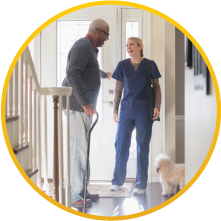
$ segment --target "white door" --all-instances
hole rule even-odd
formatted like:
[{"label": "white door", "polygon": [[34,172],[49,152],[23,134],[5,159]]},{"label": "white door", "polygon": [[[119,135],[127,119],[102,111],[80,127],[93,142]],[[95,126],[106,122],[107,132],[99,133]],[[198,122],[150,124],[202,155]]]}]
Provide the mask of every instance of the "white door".
[{"label": "white door", "polygon": [[[102,119],[97,125],[92,133],[91,138],[91,152],[90,156],[91,168],[91,180],[110,180],[113,178],[113,174],[115,162],[115,148],[114,143],[117,130],[117,124],[113,122],[113,107],[108,105],[113,101],[115,95],[108,92],[115,89],[115,80],[111,78],[111,81],[103,80],[103,84],[101,89],[100,96],[103,96],[102,103],[102,110],[99,112],[102,113]],[[142,36],[142,10],[138,9],[123,9],[121,8],[117,11],[115,7],[112,10],[105,8],[103,12],[105,12],[104,18],[110,26],[110,39],[104,47],[103,56],[104,61],[103,66],[104,71],[110,71],[112,74],[116,67],[118,60],[124,59],[128,57],[126,51],[126,39],[133,36],[140,37]],[[136,131],[133,132],[129,158],[127,168],[127,178],[136,178],[136,141],[135,139],[136,135]],[[122,51],[120,55],[117,45],[122,45]],[[121,28],[117,34],[117,28],[120,23]],[[107,9],[110,14],[107,14]]]},{"label": "white door", "polygon": [[[121,36],[122,48],[122,59],[126,59],[130,57],[126,51],[126,47],[127,39],[130,37],[137,37],[142,38],[142,26],[143,28],[142,23],[143,13],[141,9],[137,9],[133,8],[134,9],[127,8],[123,8],[121,11],[121,16],[122,32]],[[127,173],[126,178],[135,178],[136,176],[137,157],[137,153],[136,132],[136,128],[132,133],[131,144],[130,149],[130,153],[127,165]]]},{"label": "white door", "polygon": [[[88,8],[76,11],[61,18],[43,30],[41,34],[41,82],[42,86],[61,86],[65,73],[67,54],[73,43],[78,39],[86,35],[90,22],[97,18],[102,18],[110,25],[110,36],[108,41],[106,41],[103,47],[99,49],[99,54],[98,58],[101,70],[113,73],[119,60],[126,58],[126,37],[135,36],[141,37],[142,33],[141,31],[142,23],[142,10],[138,9],[123,9],[117,10],[117,7],[111,6],[96,7]],[[110,105],[114,98],[114,94],[108,92],[115,89],[115,79],[107,80],[101,80],[101,87],[98,101],[97,110],[100,116],[99,120],[91,135],[90,156],[91,176],[91,180],[111,180],[113,175],[115,160],[115,148],[114,144],[117,128],[117,124],[113,122],[113,107]],[[127,171],[127,178],[135,178],[136,174],[136,151],[135,132],[134,130]],[[49,149],[49,177],[52,177],[52,154],[53,138],[48,143]],[[53,121],[53,117],[49,115],[48,124]],[[50,100],[48,109],[53,109]],[[53,137],[52,131],[48,131],[49,136]]]}]

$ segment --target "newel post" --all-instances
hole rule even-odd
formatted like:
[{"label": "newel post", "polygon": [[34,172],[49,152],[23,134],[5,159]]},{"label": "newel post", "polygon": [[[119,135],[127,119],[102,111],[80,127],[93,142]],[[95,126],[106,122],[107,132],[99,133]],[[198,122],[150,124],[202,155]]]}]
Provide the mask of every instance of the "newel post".
[{"label": "newel post", "polygon": [[58,149],[58,108],[59,96],[53,96],[54,110],[54,147],[53,164],[53,199],[59,202],[59,166]]}]

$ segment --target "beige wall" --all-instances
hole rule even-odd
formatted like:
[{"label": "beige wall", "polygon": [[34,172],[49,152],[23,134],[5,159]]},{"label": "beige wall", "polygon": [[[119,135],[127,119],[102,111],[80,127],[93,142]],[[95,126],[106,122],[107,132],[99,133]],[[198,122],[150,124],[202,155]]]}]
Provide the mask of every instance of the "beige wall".
[{"label": "beige wall", "polygon": [[216,102],[216,98],[213,83],[210,77],[210,94],[206,96],[195,96],[193,91],[194,87],[193,84],[194,78],[193,69],[186,69],[185,74],[185,154],[186,172],[185,176],[186,184],[190,181],[197,172],[201,166],[205,159],[207,155],[211,145],[215,130],[216,118],[217,113],[216,110],[217,107]]},{"label": "beige wall", "polygon": [[184,49],[184,35],[180,30],[176,28],[175,31],[175,70],[176,74],[175,85],[175,97],[176,103],[175,101],[176,122],[176,163],[185,163],[184,154],[185,156],[185,134],[184,127],[185,123],[184,108],[184,96],[185,76],[184,71],[185,73],[184,66],[185,61],[184,54],[185,54]]},{"label": "beige wall", "polygon": [[153,167],[156,156],[160,153],[165,153],[170,156],[171,160],[175,163],[175,27],[171,24],[160,17],[156,15],[152,14],[151,21],[152,28],[151,41],[151,59],[155,61],[157,65],[162,76],[160,79],[160,83],[162,96],[161,111],[161,122],[155,122],[153,127],[151,151],[151,156],[153,160],[152,165],[152,175],[153,181],[160,181],[156,179],[160,176],[158,175],[154,167]]},{"label": "beige wall", "polygon": [[175,126],[175,76],[176,78],[175,71],[175,26],[168,22],[169,21],[164,20],[164,72],[165,78],[164,82],[165,86],[164,94],[165,98],[165,127],[164,125],[165,133],[165,154],[166,154],[171,157],[170,158],[172,162],[175,162],[175,153],[176,149],[175,142],[175,133],[176,135]]},{"label": "beige wall", "polygon": [[176,76],[175,82],[176,84],[175,92],[176,98],[176,115],[184,115],[184,84],[185,80],[184,73],[184,65],[185,61],[184,54],[184,36],[185,36],[179,29],[175,28],[175,60],[176,66],[175,64]]},{"label": "beige wall", "polygon": [[[163,91],[164,90],[163,77],[163,19],[160,17],[153,14],[151,16],[151,28],[152,26],[151,35],[151,59],[155,61],[162,76],[160,79],[161,90]],[[154,167],[154,161],[156,156],[164,151],[164,141],[163,136],[164,138],[163,131],[163,119],[161,116],[161,121],[159,122],[155,122],[153,126],[151,143],[151,147],[152,171],[152,181],[159,181],[158,176],[159,178],[159,175]],[[164,106],[165,105],[161,104],[161,113],[165,112],[164,111]]]}]

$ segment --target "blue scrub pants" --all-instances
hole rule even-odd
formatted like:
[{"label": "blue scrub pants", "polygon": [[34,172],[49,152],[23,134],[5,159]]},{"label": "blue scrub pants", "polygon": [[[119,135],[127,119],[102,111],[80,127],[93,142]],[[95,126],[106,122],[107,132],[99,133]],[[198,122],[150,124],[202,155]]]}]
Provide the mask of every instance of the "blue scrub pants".
[{"label": "blue scrub pants", "polygon": [[137,152],[137,166],[136,181],[135,188],[146,189],[147,183],[148,174],[149,154],[149,145],[151,137],[153,121],[150,117],[146,116],[147,117],[126,118],[120,117],[119,122],[115,143],[116,155],[116,159],[115,168],[112,181],[112,185],[116,185],[121,186],[125,183],[127,163],[129,156],[129,150],[131,143],[131,134],[135,126],[136,130]]}]

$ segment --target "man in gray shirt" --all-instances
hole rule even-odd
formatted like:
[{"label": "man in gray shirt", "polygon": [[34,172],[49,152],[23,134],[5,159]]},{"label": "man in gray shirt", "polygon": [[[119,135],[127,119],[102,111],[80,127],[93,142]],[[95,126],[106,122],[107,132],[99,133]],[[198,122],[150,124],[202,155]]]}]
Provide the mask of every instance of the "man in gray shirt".
[{"label": "man in gray shirt", "polygon": [[[70,97],[70,111],[69,115],[70,123],[70,143],[71,175],[70,181],[71,189],[71,202],[73,207],[81,208],[84,204],[83,200],[84,188],[84,179],[86,166],[87,140],[87,132],[91,126],[93,116],[96,112],[96,105],[100,87],[100,78],[104,79],[105,78],[110,80],[111,74],[108,72],[106,73],[100,70],[97,58],[98,51],[97,47],[102,47],[105,41],[107,41],[109,36],[109,26],[103,19],[96,19],[91,24],[87,35],[74,43],[68,54],[66,72],[66,76],[62,84],[62,86],[72,87],[72,94]],[[87,191],[86,207],[91,207],[93,202],[99,199],[99,194],[91,194]],[[63,109],[66,114],[66,98],[64,95],[63,100]],[[88,182],[89,180],[90,173],[88,173]]]}]

